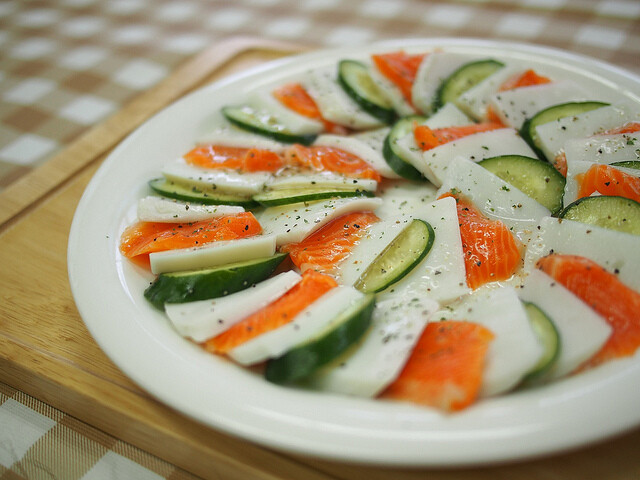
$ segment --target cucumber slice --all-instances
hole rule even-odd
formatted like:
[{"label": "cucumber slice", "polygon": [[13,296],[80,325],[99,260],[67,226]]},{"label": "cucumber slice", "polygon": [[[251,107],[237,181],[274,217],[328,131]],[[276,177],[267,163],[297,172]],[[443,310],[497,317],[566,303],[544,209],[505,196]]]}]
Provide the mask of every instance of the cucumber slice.
[{"label": "cucumber slice", "polygon": [[396,113],[390,100],[373,80],[370,75],[367,66],[361,62],[350,60],[341,60],[338,66],[338,82],[348,95],[364,110],[375,117],[386,123],[392,123],[396,117]]},{"label": "cucumber slice", "polygon": [[635,169],[640,169],[640,161],[630,160],[628,161],[623,161],[611,163],[610,165],[619,167]]},{"label": "cucumber slice", "polygon": [[560,355],[561,345],[560,337],[557,329],[552,320],[538,307],[534,304],[529,302],[522,302],[532,328],[538,339],[543,347],[543,353],[539,361],[529,373],[524,377],[523,382],[530,382],[540,377],[552,367]]},{"label": "cucumber slice", "polygon": [[430,224],[422,220],[414,219],[397,235],[366,269],[353,286],[364,293],[373,293],[381,291],[398,281],[411,271],[428,253],[433,245],[435,234]]},{"label": "cucumber slice", "polygon": [[[556,121],[562,118],[576,115],[609,105],[608,103],[593,101],[585,102],[572,102],[561,104],[551,106],[538,112],[531,118],[525,120],[521,129],[520,133],[522,137],[534,150],[541,158],[546,158],[542,151],[536,129],[537,126],[554,121]],[[547,161],[555,160],[552,158]]]},{"label": "cucumber slice", "polygon": [[156,279],[144,292],[145,298],[158,308],[164,310],[164,303],[182,303],[219,297],[242,290],[267,278],[282,262],[288,254],[280,253],[270,257],[262,258],[229,264],[214,268],[171,273],[160,274]]},{"label": "cucumber slice", "polygon": [[315,336],[306,342],[293,348],[281,356],[268,361],[266,365],[265,374],[265,379],[273,383],[284,384],[291,383],[305,378],[312,374],[316,369],[332,360],[348,349],[353,344],[358,341],[369,327],[375,304],[375,295],[364,295],[361,300],[355,303],[331,322],[331,327]]},{"label": "cucumber slice", "polygon": [[168,180],[165,178],[157,178],[148,182],[151,189],[163,196],[179,200],[199,203],[207,205],[228,205],[241,206],[247,208],[255,207],[258,204],[249,196],[225,193],[214,189],[205,189]]},{"label": "cucumber slice", "polygon": [[614,196],[593,196],[579,199],[567,206],[559,213],[559,217],[580,222],[636,235],[640,235],[640,203],[633,200],[622,197]]},{"label": "cucumber slice", "polygon": [[418,181],[426,181],[421,172],[416,169],[402,154],[396,147],[398,140],[404,137],[413,131],[414,124],[423,124],[428,118],[417,114],[399,119],[393,126],[385,139],[383,146],[383,155],[388,165],[399,175],[409,180]]},{"label": "cucumber slice", "polygon": [[553,213],[561,210],[566,179],[548,162],[535,158],[517,155],[505,155],[485,159],[477,163],[547,208]]},{"label": "cucumber slice", "polygon": [[434,111],[442,107],[448,102],[455,103],[459,96],[485,79],[500,69],[504,67],[503,63],[493,59],[486,59],[465,64],[452,73],[451,75],[442,82],[436,93],[433,106]]},{"label": "cucumber slice", "polygon": [[260,204],[264,206],[275,206],[320,200],[330,198],[338,198],[362,196],[373,197],[375,193],[370,191],[357,189],[314,188],[300,189],[273,190],[254,196],[253,199]]},{"label": "cucumber slice", "polygon": [[287,126],[283,124],[274,116],[265,111],[257,110],[249,106],[241,106],[237,107],[227,106],[222,109],[222,113],[229,122],[245,130],[265,136],[277,141],[288,143],[300,143],[304,145],[309,145],[316,139],[316,134],[297,134],[291,131]]}]

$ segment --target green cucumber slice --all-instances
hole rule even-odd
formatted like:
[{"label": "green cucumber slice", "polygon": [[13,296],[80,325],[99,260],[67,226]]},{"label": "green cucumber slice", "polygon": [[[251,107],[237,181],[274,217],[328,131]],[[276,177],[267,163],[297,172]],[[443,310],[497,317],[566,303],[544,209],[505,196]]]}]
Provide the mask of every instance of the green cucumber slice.
[{"label": "green cucumber slice", "polygon": [[373,80],[366,65],[360,62],[351,60],[341,60],[338,66],[338,82],[347,94],[364,110],[375,117],[386,123],[392,123],[396,117],[396,113],[391,102],[378,85]]},{"label": "green cucumber slice", "polygon": [[312,144],[317,135],[313,134],[298,134],[291,131],[288,127],[284,125],[274,116],[266,112],[259,111],[249,106],[228,106],[221,109],[226,119],[233,124],[245,130],[265,136],[284,143],[299,143],[306,145]]},{"label": "green cucumber slice", "polygon": [[428,253],[433,245],[435,234],[430,224],[422,220],[414,219],[397,235],[366,269],[353,286],[364,293],[373,293],[381,291],[398,281],[411,271]]},{"label": "green cucumber slice", "polygon": [[[536,113],[532,118],[525,120],[520,132],[522,137],[532,148],[540,158],[546,158],[541,148],[539,139],[536,130],[537,126],[571,116],[577,115],[609,105],[608,103],[593,101],[585,102],[572,102],[561,104],[551,106]],[[546,159],[552,163],[554,159]]]},{"label": "green cucumber slice", "polygon": [[559,214],[559,218],[564,218],[636,235],[640,235],[640,203],[633,200],[617,196],[593,196],[579,199],[564,208]]},{"label": "green cucumber slice", "polygon": [[273,190],[253,196],[253,200],[264,206],[275,206],[320,200],[330,198],[338,198],[362,196],[373,197],[375,192],[357,189],[316,188],[309,188],[305,189],[291,189]]},{"label": "green cucumber slice", "polygon": [[517,155],[505,155],[485,159],[477,163],[521,191],[550,210],[552,214],[561,210],[566,180],[549,162],[535,158]]},{"label": "green cucumber slice", "polygon": [[523,382],[530,382],[541,377],[552,367],[560,355],[561,347],[561,341],[558,331],[553,322],[541,309],[534,304],[529,302],[522,302],[533,330],[543,348],[543,354],[538,362],[530,372],[524,377]]},{"label": "green cucumber slice", "polygon": [[174,182],[162,177],[148,181],[148,184],[151,189],[163,196],[184,201],[195,202],[207,205],[228,205],[241,206],[247,208],[255,207],[258,204],[249,196],[237,195],[226,193],[212,189],[203,189],[195,186]]},{"label": "green cucumber slice", "polygon": [[461,66],[442,82],[436,93],[433,105],[434,112],[449,102],[454,103],[462,94],[488,77],[500,69],[504,67],[503,63],[493,59],[486,59],[468,63]]},{"label": "green cucumber slice", "polygon": [[164,310],[164,303],[182,303],[219,297],[239,291],[265,279],[272,274],[287,256],[284,252],[273,256],[234,263],[214,268],[162,274],[158,275],[156,279],[144,292],[145,298],[158,308]]},{"label": "green cucumber slice", "polygon": [[426,181],[421,172],[416,169],[402,154],[396,147],[398,140],[404,137],[413,131],[414,124],[423,124],[427,119],[427,117],[416,115],[412,115],[400,119],[394,124],[386,138],[383,145],[383,155],[388,165],[399,175],[409,180],[418,181]]},{"label": "green cucumber slice", "polygon": [[318,368],[334,359],[360,339],[370,325],[372,315],[375,304],[375,295],[364,295],[361,300],[342,313],[331,323],[332,327],[304,343],[295,347],[281,356],[267,362],[265,370],[265,377],[268,381],[279,384],[287,384],[301,380],[310,375]]},{"label": "green cucumber slice", "polygon": [[640,161],[631,160],[629,161],[624,161],[616,162],[609,164],[612,166],[635,169],[640,169]]}]

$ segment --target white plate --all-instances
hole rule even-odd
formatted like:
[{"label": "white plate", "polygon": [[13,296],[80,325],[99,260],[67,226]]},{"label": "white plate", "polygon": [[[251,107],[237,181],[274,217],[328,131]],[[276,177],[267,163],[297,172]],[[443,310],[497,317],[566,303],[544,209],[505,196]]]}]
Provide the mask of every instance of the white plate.
[{"label": "white plate", "polygon": [[189,149],[196,139],[221,120],[219,109],[224,105],[242,101],[253,88],[285,81],[311,68],[333,65],[340,58],[362,58],[371,53],[402,48],[415,52],[437,48],[516,60],[559,76],[580,76],[598,99],[639,101],[640,79],[605,63],[546,48],[476,40],[431,39],[387,42],[363,48],[323,51],[281,60],[207,86],[165,109],[134,132],[108,157],[87,188],[76,211],[70,235],[68,254],[69,276],[74,298],[88,329],[106,354],[134,381],[163,402],[204,424],[271,447],[327,458],[380,464],[434,466],[466,465],[520,459],[575,447],[619,433],[640,423],[640,357],[610,363],[592,371],[534,390],[522,391],[480,402],[463,412],[449,415],[407,404],[344,397],[275,386],[223,359],[206,353],[175,333],[164,314],[154,310],[141,294],[153,277],[120,257],[117,243],[124,226],[134,220],[136,200],[145,194],[146,181],[157,176],[163,163]]}]

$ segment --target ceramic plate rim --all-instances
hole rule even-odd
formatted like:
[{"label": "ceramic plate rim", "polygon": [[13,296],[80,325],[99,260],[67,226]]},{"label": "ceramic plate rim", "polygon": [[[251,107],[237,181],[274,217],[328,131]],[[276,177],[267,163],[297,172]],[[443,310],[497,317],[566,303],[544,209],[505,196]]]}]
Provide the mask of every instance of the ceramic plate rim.
[{"label": "ceramic plate rim", "polygon": [[[184,115],[184,110],[217,93],[231,92],[260,78],[286,78],[299,68],[330,62],[342,56],[361,54],[379,49],[410,48],[486,49],[496,54],[531,56],[544,61],[560,62],[574,69],[586,69],[615,80],[622,93],[640,85],[638,77],[614,66],[590,58],[552,48],[477,39],[432,38],[385,41],[367,46],[316,51],[278,60],[229,77],[195,91],[156,114],[121,143],[104,162],[87,187],[75,213],[68,244],[68,272],[73,296],[84,323],[100,347],[127,376],[162,402],[204,424],[265,446],[327,459],[384,465],[425,466],[463,466],[519,460],[574,448],[618,434],[640,423],[640,411],[636,408],[640,395],[629,386],[640,382],[640,363],[637,358],[619,361],[541,389],[516,393],[487,401],[451,417],[410,405],[315,394],[271,385],[219,358],[208,355],[173,332],[160,312],[153,311],[139,291],[133,293],[129,285],[140,284],[145,278],[117,255],[117,237],[130,213],[130,199],[139,197],[150,170],[160,170],[158,161],[142,160],[140,165],[131,163],[149,141],[148,134],[170,128],[173,115]],[[119,169],[131,165],[132,176],[123,176]],[[197,125],[205,125],[209,114],[201,113]],[[222,373],[227,387],[214,384]],[[612,398],[617,398],[614,412],[608,408]],[[158,366],[164,368],[162,375],[156,375]],[[177,145],[173,150],[180,151],[185,145]],[[261,399],[251,398],[257,391]]]}]

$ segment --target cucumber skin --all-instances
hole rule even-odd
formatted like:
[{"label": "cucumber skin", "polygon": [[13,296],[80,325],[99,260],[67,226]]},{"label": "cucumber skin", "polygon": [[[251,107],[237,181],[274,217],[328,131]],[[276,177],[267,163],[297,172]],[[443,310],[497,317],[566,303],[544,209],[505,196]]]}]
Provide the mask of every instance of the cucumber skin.
[{"label": "cucumber skin", "polygon": [[[536,305],[530,302],[522,302],[534,331],[539,338],[545,336],[545,330],[553,336],[555,341],[555,348],[553,353],[547,360],[544,353],[541,362],[544,358],[544,363],[538,363],[533,370],[526,375],[521,382],[524,384],[532,383],[541,378],[553,367],[560,355],[562,346],[560,336],[556,326],[546,313]],[[529,309],[533,309],[537,310],[538,314],[543,316],[546,321],[543,325],[536,320],[540,317],[531,318]]]},{"label": "cucumber skin", "polygon": [[427,181],[420,171],[408,163],[403,160],[397,155],[393,151],[390,144],[390,135],[387,135],[383,144],[383,157],[391,169],[396,173],[407,180],[423,182]]},{"label": "cucumber skin", "polygon": [[[363,97],[344,79],[342,74],[338,73],[338,82],[343,89],[351,99],[357,103],[361,108],[371,115],[377,118],[383,122],[389,124],[393,123],[397,117],[396,112],[392,109],[387,109],[372,102]],[[339,63],[338,72],[340,72],[344,63],[361,63],[356,61],[344,60]]]},{"label": "cucumber skin", "polygon": [[349,190],[339,191],[340,190],[323,193],[311,193],[307,194],[303,193],[297,196],[291,197],[286,197],[270,200],[264,200],[264,194],[255,195],[253,198],[256,202],[265,207],[286,205],[296,203],[307,202],[332,198],[338,198],[362,196],[371,197],[375,196],[374,192],[363,190]]},{"label": "cucumber skin", "polygon": [[365,305],[355,317],[341,324],[321,338],[299,346],[274,359],[268,361],[265,370],[265,379],[270,382],[278,384],[289,384],[300,380],[312,374],[316,369],[332,360],[345,351],[363,335],[371,324],[371,318],[375,304],[375,296],[369,295]]},{"label": "cucumber skin", "polygon": [[540,159],[546,160],[551,162],[554,159],[547,159],[542,151],[537,144],[532,133],[537,125],[536,124],[532,125],[536,117],[552,109],[560,109],[560,107],[566,107],[580,105],[584,106],[589,105],[594,105],[594,108],[586,110],[571,110],[568,114],[556,118],[556,120],[569,116],[575,115],[596,109],[597,108],[608,106],[609,104],[604,102],[590,101],[586,101],[584,102],[573,102],[555,105],[546,108],[538,112],[532,117],[526,119],[521,128],[519,133],[523,140],[525,140]]},{"label": "cucumber skin", "polygon": [[288,133],[284,133],[266,129],[244,122],[235,118],[232,114],[228,113],[232,107],[225,107],[221,110],[223,114],[228,121],[241,129],[254,133],[285,143],[299,143],[307,146],[312,144],[318,136],[314,134],[300,135]]},{"label": "cucumber skin", "polygon": [[[364,293],[377,293],[384,290],[402,279],[410,272],[427,256],[431,249],[432,249],[435,237],[435,233],[431,225],[426,221],[418,219],[414,219],[413,221],[422,223],[426,226],[429,237],[426,246],[420,255],[409,265],[395,276],[385,283],[381,285],[379,284],[372,289],[363,290],[364,284],[360,281],[368,272],[369,268],[374,264],[377,259],[365,270],[354,286],[356,288]],[[393,244],[396,239],[394,239],[387,248],[389,248]],[[382,255],[387,251],[385,250],[379,255]],[[403,233],[402,231],[399,235]]]},{"label": "cucumber skin", "polygon": [[[467,63],[461,66],[452,73],[444,80],[443,80],[435,93],[432,103],[432,109],[434,113],[449,101],[454,101],[447,98],[448,94],[447,89],[455,75],[459,75],[462,71],[474,65],[489,64],[494,65],[499,68],[504,67],[504,63],[493,59],[488,59],[484,60],[480,60]],[[477,82],[468,86],[467,90],[475,86],[478,82]],[[479,81],[483,80],[489,76],[485,76]]]},{"label": "cucumber skin", "polygon": [[220,297],[242,290],[265,279],[272,274],[288,255],[281,253],[275,255],[266,261],[258,265],[251,265],[252,268],[236,267],[231,265],[226,268],[211,269],[206,273],[195,271],[189,275],[182,275],[160,274],[152,284],[145,290],[144,295],[147,300],[160,310],[164,310],[164,303],[182,303]]},{"label": "cucumber skin", "polygon": [[[196,202],[205,205],[220,205],[241,206],[245,208],[253,208],[259,205],[251,198],[237,197],[237,200],[233,199],[233,195],[228,195],[226,197],[216,197],[214,192],[205,193],[200,189],[193,187],[193,195],[186,193],[180,193],[177,188],[183,188],[188,191],[189,186],[182,186],[172,181],[168,180],[163,177],[153,179],[148,182],[149,187],[155,192],[165,197],[188,202]],[[176,185],[175,189],[171,188],[164,188],[159,185],[162,181],[167,185]]]},{"label": "cucumber skin", "polygon": [[[571,220],[593,225],[600,227],[636,235],[640,235],[640,204],[634,200],[623,197],[615,196],[590,196],[578,199],[561,210],[557,215],[558,218]],[[595,222],[586,222],[584,216],[576,217],[572,216],[572,212],[583,212],[586,204],[602,202],[603,201],[613,201],[608,199],[615,199],[622,202],[629,202],[630,206],[637,210],[639,218],[637,223],[629,222],[630,227],[626,229],[622,229]],[[596,219],[609,215],[599,207],[597,210],[602,214]]]}]

